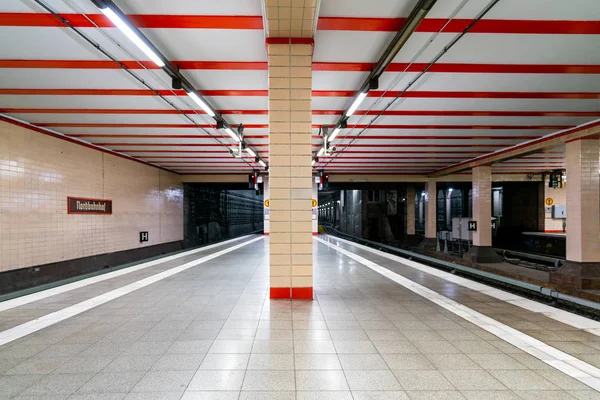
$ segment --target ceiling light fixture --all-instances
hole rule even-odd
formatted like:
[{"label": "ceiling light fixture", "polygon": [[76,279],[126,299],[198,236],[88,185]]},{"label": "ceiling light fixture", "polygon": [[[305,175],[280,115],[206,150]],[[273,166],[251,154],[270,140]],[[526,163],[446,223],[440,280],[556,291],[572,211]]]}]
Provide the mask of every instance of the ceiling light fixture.
[{"label": "ceiling light fixture", "polygon": [[263,160],[259,159],[258,162],[262,167],[266,168],[266,164]]},{"label": "ceiling light fixture", "polygon": [[368,91],[364,91],[366,92],[361,92],[350,107],[346,113],[347,117],[351,116],[357,109],[359,105],[360,105],[367,95]]},{"label": "ceiling light fixture", "polygon": [[225,130],[232,138],[238,142],[240,142],[241,141],[239,137],[231,128],[227,127]]},{"label": "ceiling light fixture", "polygon": [[330,142],[334,140],[337,136],[341,130],[341,128],[340,127],[336,127],[332,132],[330,136],[328,137],[328,141]]},{"label": "ceiling light fixture", "polygon": [[317,154],[317,158],[318,157],[322,156],[325,152],[325,147],[322,147]]},{"label": "ceiling light fixture", "polygon": [[209,116],[213,117],[215,116],[215,112],[195,93],[193,92],[187,92],[188,96],[202,108]]},{"label": "ceiling light fixture", "polygon": [[314,166],[316,162],[316,161],[314,158],[311,163],[311,166]]},{"label": "ceiling light fixture", "polygon": [[101,12],[108,17],[111,22],[120,30],[141,50],[157,65],[161,68],[165,66],[165,62],[132,30],[127,23],[123,20],[109,7],[100,8]]},{"label": "ceiling light fixture", "polygon": [[247,148],[245,149],[247,153],[251,155],[252,157],[256,157],[256,153],[251,149],[249,148]]}]

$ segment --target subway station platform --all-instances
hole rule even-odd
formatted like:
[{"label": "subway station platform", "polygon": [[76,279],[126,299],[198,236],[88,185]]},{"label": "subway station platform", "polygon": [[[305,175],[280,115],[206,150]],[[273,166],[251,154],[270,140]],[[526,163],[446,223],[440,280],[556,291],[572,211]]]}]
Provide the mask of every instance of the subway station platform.
[{"label": "subway station platform", "polygon": [[269,299],[268,236],[251,235],[156,260],[0,303],[0,399],[284,399],[374,400],[379,399],[600,399],[600,323],[404,259],[323,234],[314,238],[314,301]]}]

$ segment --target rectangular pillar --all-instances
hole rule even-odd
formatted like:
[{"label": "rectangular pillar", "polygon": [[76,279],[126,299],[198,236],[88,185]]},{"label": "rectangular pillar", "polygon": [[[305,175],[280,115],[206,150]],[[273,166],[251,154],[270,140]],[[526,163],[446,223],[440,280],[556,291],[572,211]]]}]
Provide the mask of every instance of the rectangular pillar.
[{"label": "rectangular pillar", "polygon": [[586,138],[566,143],[566,162],[567,172],[566,193],[566,261],[557,271],[550,273],[550,282],[560,287],[564,287],[588,290],[600,290],[600,140],[596,138]]},{"label": "rectangular pillar", "polygon": [[497,263],[503,261],[502,257],[498,255],[492,247],[492,226],[491,222],[492,216],[492,170],[491,166],[480,166],[472,169],[472,220],[477,222],[477,227],[473,234],[473,246],[467,255],[471,260],[472,263]]},{"label": "rectangular pillar", "polygon": [[311,101],[312,79],[312,44],[281,44],[268,44],[269,116],[269,144],[270,226],[270,298],[312,299],[312,166],[312,124]]},{"label": "rectangular pillar", "polygon": [[412,185],[407,187],[406,204],[406,225],[407,235],[415,235],[416,230],[415,229],[415,189]]},{"label": "rectangular pillar", "polygon": [[319,233],[318,226],[319,228],[318,207],[318,190],[319,184],[315,180],[315,178],[312,178],[312,231],[313,235],[317,235]]},{"label": "rectangular pillar", "polygon": [[437,234],[437,217],[436,213],[437,197],[437,186],[435,181],[431,182],[427,182],[425,185],[426,199],[425,222],[425,239],[435,239]]},{"label": "rectangular pillar", "polygon": [[269,180],[268,176],[263,176],[264,198],[264,234],[269,236],[270,230],[270,210],[269,206],[270,204],[269,195]]},{"label": "rectangular pillar", "polygon": [[600,172],[600,139],[585,139],[566,143],[566,150],[567,181],[566,185],[567,209],[567,260],[578,262],[600,262]]},{"label": "rectangular pillar", "polygon": [[472,169],[472,200],[473,220],[477,222],[477,230],[473,232],[473,246],[492,246],[491,214],[492,204],[492,187],[491,166],[481,166]]}]

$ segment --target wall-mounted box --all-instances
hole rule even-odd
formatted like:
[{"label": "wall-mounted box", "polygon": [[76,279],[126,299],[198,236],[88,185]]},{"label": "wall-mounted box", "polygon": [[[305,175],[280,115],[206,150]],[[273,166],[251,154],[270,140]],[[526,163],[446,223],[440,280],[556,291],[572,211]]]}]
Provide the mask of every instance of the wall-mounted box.
[{"label": "wall-mounted box", "polygon": [[553,205],[552,208],[552,218],[566,218],[566,205]]}]

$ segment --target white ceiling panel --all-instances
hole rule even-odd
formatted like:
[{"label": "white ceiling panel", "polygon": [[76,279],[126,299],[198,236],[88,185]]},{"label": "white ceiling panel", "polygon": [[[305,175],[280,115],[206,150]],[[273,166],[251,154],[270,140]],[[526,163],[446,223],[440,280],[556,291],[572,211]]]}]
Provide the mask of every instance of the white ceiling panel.
[{"label": "white ceiling panel", "polygon": [[136,14],[140,14],[193,15],[262,15],[261,0],[221,0],[217,1],[203,0],[179,0],[159,1],[137,0],[114,0],[116,4],[128,13]]},{"label": "white ceiling panel", "polygon": [[[441,62],[452,63],[489,63],[512,64],[596,64],[600,63],[600,54],[597,50],[597,41],[591,40],[590,35],[579,35],[575,34],[565,35],[508,34],[468,33],[440,59]],[[393,62],[408,62],[430,38],[432,34],[415,32],[395,58]],[[416,62],[430,62],[457,35],[454,33],[442,33],[434,41],[416,60]]]},{"label": "white ceiling panel", "polygon": [[144,33],[166,57],[172,60],[232,61],[266,61],[265,37],[263,30],[223,29],[143,29]]}]

